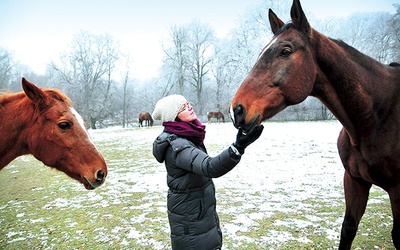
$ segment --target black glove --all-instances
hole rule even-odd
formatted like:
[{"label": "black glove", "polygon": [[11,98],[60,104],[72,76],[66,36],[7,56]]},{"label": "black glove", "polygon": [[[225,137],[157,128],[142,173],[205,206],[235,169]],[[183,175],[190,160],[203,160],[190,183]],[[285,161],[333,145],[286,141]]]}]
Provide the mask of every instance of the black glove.
[{"label": "black glove", "polygon": [[251,129],[248,133],[244,134],[242,128],[239,128],[237,136],[236,141],[233,145],[239,152],[241,154],[243,154],[246,147],[250,145],[252,143],[259,138],[263,130],[264,126],[262,125],[258,125]]}]

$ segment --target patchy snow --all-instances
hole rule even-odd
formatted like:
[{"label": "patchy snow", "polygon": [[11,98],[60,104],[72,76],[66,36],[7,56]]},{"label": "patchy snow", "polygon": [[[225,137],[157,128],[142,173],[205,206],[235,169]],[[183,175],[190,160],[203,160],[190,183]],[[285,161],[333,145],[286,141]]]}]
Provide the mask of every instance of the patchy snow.
[{"label": "patchy snow", "polygon": [[[295,122],[281,123],[269,122],[264,124],[265,128],[259,140],[249,146],[237,167],[223,177],[214,180],[217,189],[218,213],[232,215],[233,219],[228,222],[221,220],[221,224],[225,238],[229,238],[246,241],[255,241],[252,238],[237,234],[259,227],[259,220],[273,215],[277,212],[288,213],[310,209],[309,204],[303,201],[308,199],[328,201],[332,198],[343,199],[342,187],[343,169],[337,152],[336,143],[339,132],[342,127],[338,121],[326,121],[324,122]],[[165,166],[153,160],[150,165],[158,165],[156,171],[151,173],[139,170],[118,175],[118,171],[111,171],[106,184],[108,195],[113,195],[117,201],[123,193],[143,191],[148,192],[167,192]],[[112,128],[107,132],[100,130],[91,132],[95,141],[110,140],[110,136],[115,140],[125,141],[118,146],[127,148],[122,150],[133,150],[133,146],[151,150],[152,143],[158,134],[162,131],[162,126],[152,128],[142,128],[141,133],[134,133],[134,137],[131,129],[124,130]],[[211,156],[215,156],[235,141],[237,131],[230,123],[220,124],[207,124],[205,144]],[[265,241],[269,244],[280,243],[295,239],[300,242],[309,242],[306,237],[296,238],[288,232],[269,230],[256,241]],[[308,220],[280,220],[275,222],[277,226],[282,225],[293,228],[303,228],[322,220],[319,215],[306,215]],[[332,238],[337,239],[342,218],[325,230],[328,235],[333,234]],[[132,229],[127,236],[137,238],[143,237],[142,233]],[[144,215],[134,218],[134,223],[141,223],[145,220]],[[160,204],[158,209],[166,213],[165,204]],[[123,184],[129,180],[136,180],[135,185]],[[230,206],[231,202],[240,205]],[[218,192],[223,189],[223,193]]]},{"label": "patchy snow", "polygon": [[[260,138],[246,149],[241,161],[232,171],[215,180],[218,207],[224,239],[236,250],[249,243],[253,243],[263,249],[275,245],[279,249],[285,246],[285,242],[292,241],[307,243],[311,241],[308,236],[317,231],[337,244],[343,213],[326,221],[326,213],[314,212],[324,207],[336,207],[344,205],[342,181],[344,171],[337,150],[336,141],[342,126],[338,121],[326,121],[322,122],[267,122]],[[166,206],[166,197],[167,191],[165,166],[154,159],[151,152],[154,139],[163,131],[161,125],[150,128],[134,128],[124,129],[117,127],[98,130],[89,130],[90,137],[103,154],[110,170],[105,184],[95,191],[82,190],[82,185],[69,179],[58,191],[79,190],[80,194],[72,199],[59,196],[54,199],[48,199],[42,209],[66,213],[71,210],[84,208],[87,212],[84,216],[122,222],[109,228],[101,227],[94,229],[97,235],[96,240],[109,243],[111,247],[129,246],[132,241],[154,249],[166,249],[169,245],[169,238],[156,239],[152,236],[159,232],[169,233]],[[237,131],[231,123],[219,124],[207,124],[205,142],[209,155],[215,156],[235,141]],[[140,214],[124,217],[123,210],[102,214],[102,209],[124,204],[138,193],[144,193],[140,203],[123,207],[128,211],[144,211]],[[16,231],[7,233],[7,243],[23,240],[26,235]],[[75,230],[76,235],[63,235],[69,240],[85,237],[83,230]],[[14,201],[1,206],[2,209],[13,206],[20,207],[28,202]],[[371,198],[370,203],[380,203],[387,195]],[[134,227],[153,222],[157,224],[156,228]],[[78,224],[72,219],[66,221],[72,229]],[[36,218],[27,223],[39,223],[47,219]],[[22,213],[16,213],[19,220],[28,216]],[[269,219],[271,228],[265,228],[263,224]],[[43,239],[48,240],[45,232],[38,232]],[[49,240],[47,244],[49,250],[55,243]],[[305,231],[306,233],[295,234],[290,231]],[[39,191],[44,188],[34,188],[32,192]],[[9,165],[10,171],[19,171]]]}]

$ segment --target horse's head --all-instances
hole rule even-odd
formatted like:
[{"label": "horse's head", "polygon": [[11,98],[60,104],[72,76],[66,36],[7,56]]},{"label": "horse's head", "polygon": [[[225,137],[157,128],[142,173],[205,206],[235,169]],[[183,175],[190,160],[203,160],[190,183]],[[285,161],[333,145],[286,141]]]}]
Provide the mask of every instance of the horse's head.
[{"label": "horse's head", "polygon": [[33,106],[34,113],[31,125],[24,131],[27,145],[29,152],[46,165],[57,169],[65,173],[69,176],[83,183],[86,189],[93,189],[101,185],[105,180],[107,173],[107,169],[106,164],[102,156],[91,141],[81,116],[75,110],[71,105],[68,98],[56,90],[44,89],[38,88],[23,77],[22,82],[23,90]]},{"label": "horse's head", "polygon": [[273,116],[287,107],[302,102],[310,94],[313,88],[317,73],[316,65],[313,53],[309,46],[312,30],[302,9],[298,0],[294,0],[291,10],[291,15],[292,23],[285,24],[272,10],[269,10],[269,20],[274,36],[270,42],[263,50],[253,68],[246,79],[242,83],[232,101],[231,106],[231,114],[235,127],[241,127],[245,130],[251,129],[252,127]]}]

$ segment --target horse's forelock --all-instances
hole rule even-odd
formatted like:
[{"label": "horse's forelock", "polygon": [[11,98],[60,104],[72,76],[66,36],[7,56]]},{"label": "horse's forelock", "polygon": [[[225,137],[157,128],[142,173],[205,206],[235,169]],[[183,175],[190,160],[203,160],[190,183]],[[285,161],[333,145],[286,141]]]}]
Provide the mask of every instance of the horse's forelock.
[{"label": "horse's forelock", "polygon": [[71,105],[71,101],[68,97],[63,94],[58,90],[54,89],[49,89],[45,90],[49,95],[55,99],[56,99],[63,102],[68,103],[70,105]]},{"label": "horse's forelock", "polygon": [[293,23],[289,22],[288,22],[279,29],[274,36],[274,38],[290,28],[290,27],[294,27]]}]

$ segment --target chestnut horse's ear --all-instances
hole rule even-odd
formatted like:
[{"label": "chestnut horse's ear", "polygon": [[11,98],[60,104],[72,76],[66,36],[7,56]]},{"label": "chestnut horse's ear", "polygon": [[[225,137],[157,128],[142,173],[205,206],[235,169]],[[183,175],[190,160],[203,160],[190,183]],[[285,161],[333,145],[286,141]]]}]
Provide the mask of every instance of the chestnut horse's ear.
[{"label": "chestnut horse's ear", "polygon": [[291,9],[291,16],[292,22],[296,28],[300,30],[306,34],[307,35],[309,35],[311,30],[311,27],[300,4],[300,1],[298,0],[294,0]]},{"label": "chestnut horse's ear", "polygon": [[272,32],[274,33],[272,34],[276,34],[279,30],[284,24],[284,22],[280,19],[277,16],[270,8],[269,10],[269,20]]},{"label": "chestnut horse's ear", "polygon": [[22,80],[22,87],[25,93],[30,100],[40,106],[42,106],[46,104],[46,95],[43,90],[42,90],[32,83],[27,80],[23,77]]}]

